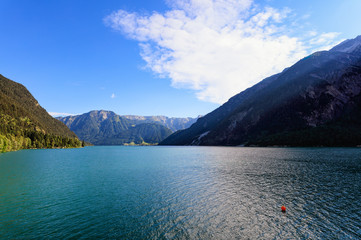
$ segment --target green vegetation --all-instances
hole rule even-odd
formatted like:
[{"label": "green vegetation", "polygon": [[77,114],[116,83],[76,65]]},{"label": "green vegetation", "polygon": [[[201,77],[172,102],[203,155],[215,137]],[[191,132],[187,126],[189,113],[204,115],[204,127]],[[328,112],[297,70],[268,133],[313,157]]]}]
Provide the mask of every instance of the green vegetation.
[{"label": "green vegetation", "polygon": [[122,145],[127,146],[154,146],[158,144],[155,143],[148,143],[144,142],[136,144],[137,143],[132,142],[130,143],[125,143]]},{"label": "green vegetation", "polygon": [[21,149],[44,148],[82,147],[82,142],[77,139],[76,135],[67,128],[64,124],[50,116],[39,104],[25,87],[0,75],[0,152],[16,151]]},{"label": "green vegetation", "polygon": [[0,114],[0,152],[16,151],[21,149],[44,148],[76,147],[81,147],[82,142],[75,138],[63,137],[56,135],[52,134],[48,134],[43,130],[38,127],[27,117],[17,119],[5,114]]},{"label": "green vegetation", "polygon": [[76,133],[79,138],[96,145],[155,145],[170,135],[172,131],[164,125],[157,122],[150,123],[139,120],[134,120],[123,117],[116,114],[114,112],[101,110],[102,111],[93,111],[77,116],[70,116],[63,118],[58,118],[66,124],[70,129]]}]

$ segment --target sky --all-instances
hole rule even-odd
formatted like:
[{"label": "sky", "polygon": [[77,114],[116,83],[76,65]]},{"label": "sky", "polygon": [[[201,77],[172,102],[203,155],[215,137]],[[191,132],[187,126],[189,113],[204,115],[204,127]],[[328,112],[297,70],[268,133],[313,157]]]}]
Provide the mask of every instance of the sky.
[{"label": "sky", "polygon": [[304,0],[129,0],[64,0],[60,1],[50,0],[0,0],[0,74],[24,85],[47,111],[53,115],[81,114],[94,110],[109,110],[121,115],[163,115],[171,117],[195,117],[206,114],[223,104],[231,97],[271,75],[279,72],[315,51],[326,50],[343,40],[361,35],[361,0],[330,0],[326,1]]}]

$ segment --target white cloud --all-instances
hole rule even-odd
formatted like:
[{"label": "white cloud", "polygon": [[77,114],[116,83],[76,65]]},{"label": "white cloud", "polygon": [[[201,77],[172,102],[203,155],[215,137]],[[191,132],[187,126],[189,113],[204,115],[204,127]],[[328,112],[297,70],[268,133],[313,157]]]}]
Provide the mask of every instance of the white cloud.
[{"label": "white cloud", "polygon": [[73,116],[78,114],[64,113],[52,112],[48,112],[51,116],[55,117],[64,116]]},{"label": "white cloud", "polygon": [[110,97],[113,99],[117,96],[113,93],[112,94]]},{"label": "white cloud", "polygon": [[328,50],[334,46],[335,46],[335,44],[340,42],[344,40],[338,40],[338,42],[335,42],[335,39],[341,34],[337,32],[330,32],[328,33],[324,33],[317,35],[316,33],[315,37],[310,40],[310,44],[313,46],[319,46],[319,47],[315,49],[313,49],[317,51]]},{"label": "white cloud", "polygon": [[120,31],[128,37],[138,41],[141,49],[141,55],[150,69],[161,77],[170,78],[173,87],[193,89],[201,100],[219,103],[223,103],[232,96],[253,85],[266,77],[281,71],[309,53],[309,51],[320,45],[327,45],[338,36],[334,33],[321,34],[321,38],[317,40],[317,34],[314,30],[311,39],[307,40],[289,36],[291,31],[286,27],[292,26],[288,17],[289,9],[280,10],[268,7],[262,8],[253,4],[252,0],[177,0],[168,2],[172,9],[162,14],[155,12],[149,15],[143,15],[120,10],[111,14],[104,19],[105,23],[114,29]]}]

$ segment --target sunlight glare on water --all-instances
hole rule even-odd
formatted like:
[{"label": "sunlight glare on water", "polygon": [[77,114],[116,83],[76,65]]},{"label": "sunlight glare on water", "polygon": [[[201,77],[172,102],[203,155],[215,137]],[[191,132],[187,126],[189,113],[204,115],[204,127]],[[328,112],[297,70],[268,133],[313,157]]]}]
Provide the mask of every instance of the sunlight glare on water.
[{"label": "sunlight glare on water", "polygon": [[[361,148],[254,148],[220,147],[114,147],[89,147],[81,149],[25,150],[0,155],[0,239],[79,239],[83,238],[114,239],[341,239],[361,239]],[[287,206],[287,212],[281,212],[281,205]]]}]

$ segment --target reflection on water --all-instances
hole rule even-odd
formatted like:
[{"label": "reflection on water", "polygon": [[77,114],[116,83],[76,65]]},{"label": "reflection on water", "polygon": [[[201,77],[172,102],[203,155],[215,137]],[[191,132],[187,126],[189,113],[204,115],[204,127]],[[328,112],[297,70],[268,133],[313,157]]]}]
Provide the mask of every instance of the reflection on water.
[{"label": "reflection on water", "polygon": [[[0,238],[19,239],[59,238],[156,239],[337,239],[361,239],[361,149],[343,148],[243,148],[217,147],[90,147],[82,149],[54,150],[28,150],[0,155]],[[281,205],[286,205],[288,212],[282,213],[280,209]]]}]

